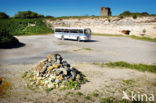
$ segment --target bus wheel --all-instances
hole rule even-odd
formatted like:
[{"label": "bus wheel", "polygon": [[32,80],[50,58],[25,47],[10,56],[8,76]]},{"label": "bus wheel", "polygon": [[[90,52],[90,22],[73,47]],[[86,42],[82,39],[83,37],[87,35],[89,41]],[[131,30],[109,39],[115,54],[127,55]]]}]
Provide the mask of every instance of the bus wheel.
[{"label": "bus wheel", "polygon": [[62,34],[61,39],[62,40],[64,40],[64,36]]},{"label": "bus wheel", "polygon": [[77,37],[77,41],[80,42],[81,42],[81,41],[80,37]]}]

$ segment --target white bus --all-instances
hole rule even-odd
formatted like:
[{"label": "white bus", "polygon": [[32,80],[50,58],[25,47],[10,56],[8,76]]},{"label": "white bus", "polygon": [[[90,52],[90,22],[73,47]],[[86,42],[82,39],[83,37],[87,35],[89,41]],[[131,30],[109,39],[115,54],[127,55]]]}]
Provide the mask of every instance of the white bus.
[{"label": "white bus", "polygon": [[74,39],[80,42],[80,41],[84,40],[82,41],[91,40],[91,29],[87,28],[81,28],[67,27],[55,27],[54,32],[55,37],[56,37],[62,40],[67,39]]}]

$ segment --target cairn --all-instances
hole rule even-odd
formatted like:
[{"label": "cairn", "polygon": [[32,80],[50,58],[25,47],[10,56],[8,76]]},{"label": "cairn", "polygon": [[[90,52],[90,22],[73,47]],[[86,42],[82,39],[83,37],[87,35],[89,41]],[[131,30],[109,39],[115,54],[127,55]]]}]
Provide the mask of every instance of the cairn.
[{"label": "cairn", "polygon": [[85,83],[87,80],[83,74],[81,72],[74,68],[70,66],[70,64],[62,58],[60,54],[50,54],[47,58],[39,63],[36,67],[29,71],[24,73],[23,76],[26,82],[26,84],[29,88],[33,89],[37,87],[42,87],[46,89],[53,89],[57,88],[70,89],[76,89],[80,88],[80,84]]}]

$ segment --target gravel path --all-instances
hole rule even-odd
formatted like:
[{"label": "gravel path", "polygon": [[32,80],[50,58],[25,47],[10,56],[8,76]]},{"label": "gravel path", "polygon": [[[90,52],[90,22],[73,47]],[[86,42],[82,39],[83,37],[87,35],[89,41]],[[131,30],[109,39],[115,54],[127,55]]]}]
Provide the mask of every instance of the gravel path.
[{"label": "gravel path", "polygon": [[82,63],[86,62],[89,63],[96,62],[125,61],[133,63],[140,63],[151,64],[156,63],[156,43],[152,42],[143,41],[122,37],[112,37],[98,36],[94,36],[92,37],[92,41],[88,42],[80,42],[69,40],[62,41],[57,39],[52,35],[40,35],[36,36],[23,36],[17,37],[20,41],[21,42],[25,44],[25,46],[19,48],[7,49],[0,49],[0,65],[13,64],[30,64],[39,62],[40,60],[44,58],[50,53],[59,53],[67,60],[71,63]]}]

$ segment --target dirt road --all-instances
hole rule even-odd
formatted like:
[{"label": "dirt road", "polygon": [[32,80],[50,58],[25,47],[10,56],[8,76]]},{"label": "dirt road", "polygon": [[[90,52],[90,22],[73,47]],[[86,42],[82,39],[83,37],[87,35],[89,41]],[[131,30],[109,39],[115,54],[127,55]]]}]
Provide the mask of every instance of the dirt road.
[{"label": "dirt road", "polygon": [[132,39],[123,37],[112,37],[98,36],[94,36],[92,37],[92,41],[88,42],[79,42],[68,40],[62,41],[57,39],[52,35],[40,35],[38,36],[23,36],[17,37],[20,41],[21,42],[25,44],[25,46],[19,48],[5,49],[0,49],[0,65],[13,64],[30,64],[38,62],[42,59],[46,57],[50,52],[55,53],[55,52],[59,53],[65,58],[72,63],[81,63],[88,62],[86,63],[98,62],[123,61],[135,63],[140,63],[151,64],[156,63],[156,43],[152,42],[142,41]]}]

